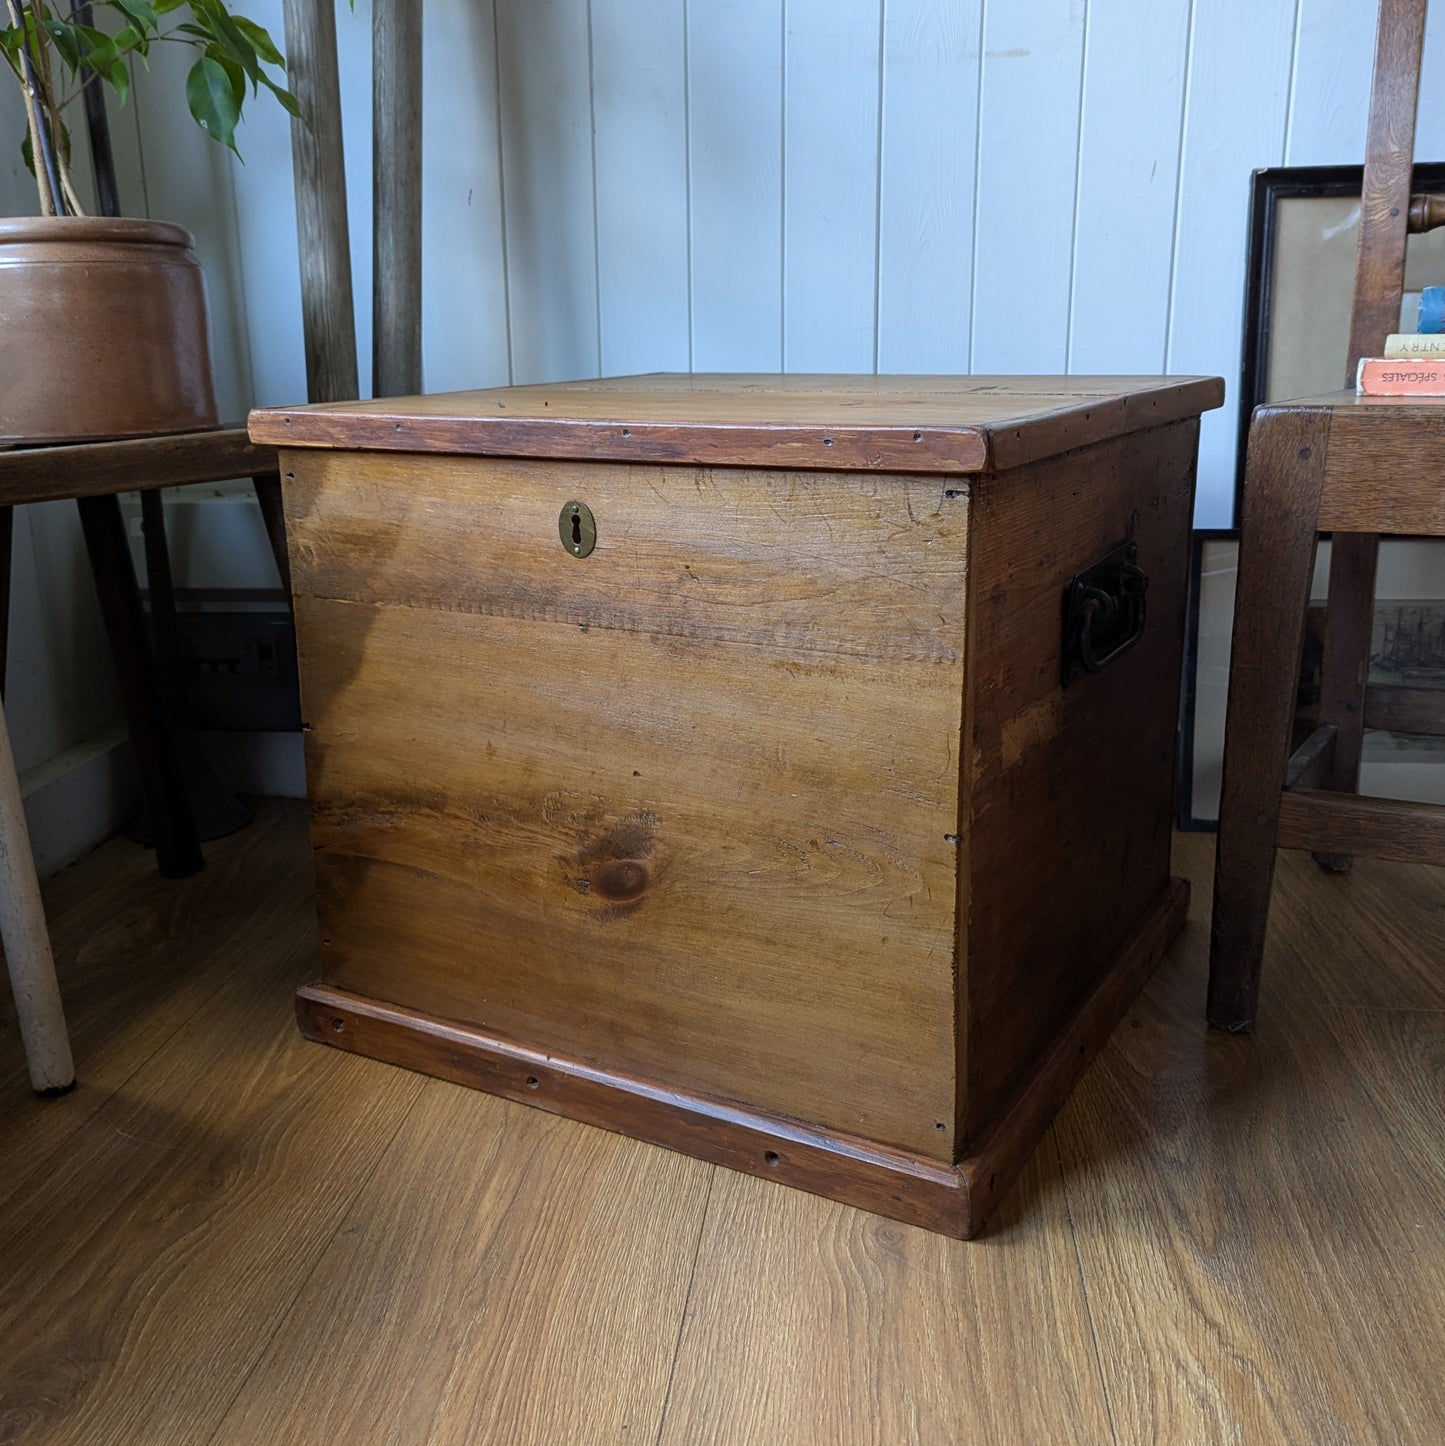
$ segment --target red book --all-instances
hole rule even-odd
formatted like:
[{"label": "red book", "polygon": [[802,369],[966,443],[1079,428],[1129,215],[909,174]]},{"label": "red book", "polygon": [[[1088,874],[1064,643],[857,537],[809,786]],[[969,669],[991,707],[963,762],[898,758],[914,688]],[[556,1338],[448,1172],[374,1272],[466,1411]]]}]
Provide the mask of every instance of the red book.
[{"label": "red book", "polygon": [[1414,357],[1410,358],[1362,358],[1357,367],[1356,390],[1358,395],[1375,396],[1445,396],[1445,357]]}]

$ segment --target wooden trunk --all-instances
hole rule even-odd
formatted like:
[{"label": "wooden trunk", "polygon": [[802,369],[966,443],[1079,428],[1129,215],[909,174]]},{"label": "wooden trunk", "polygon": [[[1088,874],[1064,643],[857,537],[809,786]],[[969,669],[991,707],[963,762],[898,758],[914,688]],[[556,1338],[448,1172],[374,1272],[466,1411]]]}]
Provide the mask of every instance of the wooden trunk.
[{"label": "wooden trunk", "polygon": [[[1181,923],[1187,891],[1168,877],[1173,758],[1198,415],[1223,395],[1215,379],[659,376],[254,413],[252,438],[281,446],[298,621],[321,930],[321,982],[300,991],[299,1018],[310,1037],[492,1091],[949,1233],[973,1235]],[[1149,583],[1139,640],[1101,668],[1062,683],[1066,590],[1077,575],[1130,544]],[[569,524],[574,501],[595,519],[595,550]]]}]

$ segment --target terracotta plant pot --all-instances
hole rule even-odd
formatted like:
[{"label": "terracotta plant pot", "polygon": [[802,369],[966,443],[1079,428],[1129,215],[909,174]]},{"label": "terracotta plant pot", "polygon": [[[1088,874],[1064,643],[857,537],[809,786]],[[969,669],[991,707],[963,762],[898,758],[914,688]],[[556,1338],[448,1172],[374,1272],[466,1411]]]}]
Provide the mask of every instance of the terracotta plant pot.
[{"label": "terracotta plant pot", "polygon": [[188,232],[173,224],[131,219],[69,217],[0,219],[0,446],[149,435],[217,426],[204,281]]}]

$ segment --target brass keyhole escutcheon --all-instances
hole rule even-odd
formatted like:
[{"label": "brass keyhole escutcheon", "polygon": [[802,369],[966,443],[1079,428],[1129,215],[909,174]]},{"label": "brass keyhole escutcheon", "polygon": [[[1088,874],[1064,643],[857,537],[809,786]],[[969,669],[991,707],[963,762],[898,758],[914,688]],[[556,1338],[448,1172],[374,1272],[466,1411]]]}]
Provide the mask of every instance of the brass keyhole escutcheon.
[{"label": "brass keyhole escutcheon", "polygon": [[596,525],[594,515],[585,503],[574,500],[565,504],[559,517],[559,535],[565,549],[574,556],[580,558],[588,556],[596,545]]}]

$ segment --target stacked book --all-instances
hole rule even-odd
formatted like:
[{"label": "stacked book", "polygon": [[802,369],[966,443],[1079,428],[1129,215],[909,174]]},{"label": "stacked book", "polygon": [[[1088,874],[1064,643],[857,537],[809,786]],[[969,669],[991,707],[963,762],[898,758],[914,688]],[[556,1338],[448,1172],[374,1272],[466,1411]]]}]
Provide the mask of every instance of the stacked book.
[{"label": "stacked book", "polygon": [[1425,288],[1422,292],[1419,313],[1419,331],[1412,333],[1395,333],[1387,337],[1383,356],[1361,358],[1356,371],[1356,393],[1365,396],[1445,396],[1445,286]]}]

